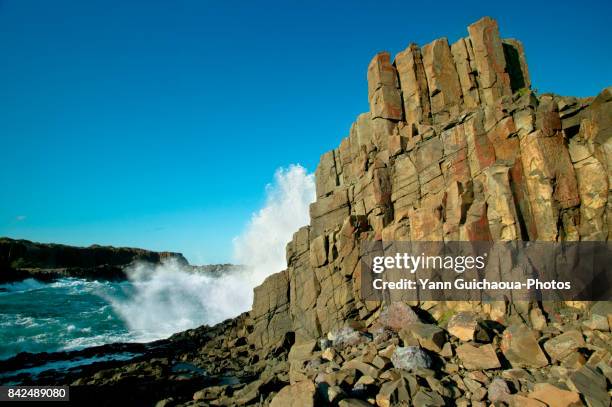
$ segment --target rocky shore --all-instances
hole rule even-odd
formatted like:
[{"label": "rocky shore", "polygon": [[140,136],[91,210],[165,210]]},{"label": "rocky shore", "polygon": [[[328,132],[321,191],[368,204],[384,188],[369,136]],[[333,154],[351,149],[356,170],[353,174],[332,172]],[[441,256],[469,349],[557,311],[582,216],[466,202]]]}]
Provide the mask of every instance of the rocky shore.
[{"label": "rocky shore", "polygon": [[140,354],[129,360],[105,362],[62,372],[56,370],[35,376],[14,372],[49,358],[75,359],[79,354],[19,355],[0,366],[5,381],[27,384],[71,384],[74,401],[111,405],[203,406],[214,405],[305,406],[543,406],[609,406],[612,380],[612,302],[529,303],[516,301],[379,303],[362,299],[360,242],[375,240],[465,241],[470,240],[609,241],[612,234],[612,87],[589,99],[533,92],[522,44],[515,39],[501,39],[496,21],[486,17],[467,27],[469,35],[450,45],[444,37],[422,47],[412,44],[393,59],[386,51],[375,55],[367,70],[370,111],[359,116],[338,148],[323,154],[316,172],[317,199],[310,207],[311,223],[297,231],[287,246],[287,269],[270,276],[256,289],[252,310],[214,327],[201,327],[134,350]]},{"label": "rocky shore", "polygon": [[136,263],[160,264],[166,261],[175,261],[186,271],[204,273],[217,277],[229,272],[242,270],[242,266],[229,264],[216,264],[196,266],[190,265],[181,253],[169,252],[157,252],[136,248],[130,248],[94,245],[87,247],[77,247],[59,244],[38,243],[25,240],[18,240],[7,238],[0,238],[0,284],[32,278],[42,281],[49,281],[67,277],[102,280],[119,281],[127,279],[126,270]]},{"label": "rocky shore", "polygon": [[63,277],[73,277],[109,280],[121,280],[126,279],[125,268],[136,262],[145,262],[158,264],[163,261],[172,259],[182,264],[188,264],[187,260],[180,253],[166,252],[155,252],[142,249],[94,245],[87,247],[79,247],[57,244],[37,243],[26,240],[17,240],[6,238],[0,238],[0,283],[22,280],[26,278],[35,278],[42,281],[47,281]]}]

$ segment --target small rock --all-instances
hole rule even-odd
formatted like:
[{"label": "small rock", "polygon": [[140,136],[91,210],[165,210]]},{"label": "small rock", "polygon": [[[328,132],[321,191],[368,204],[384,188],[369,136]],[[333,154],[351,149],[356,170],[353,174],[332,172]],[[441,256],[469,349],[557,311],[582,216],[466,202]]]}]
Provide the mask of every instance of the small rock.
[{"label": "small rock", "polygon": [[357,380],[356,385],[363,385],[367,386],[372,384],[376,381],[375,380],[372,376],[367,375],[363,375]]},{"label": "small rock", "polygon": [[600,315],[594,314],[590,318],[582,322],[583,326],[591,330],[608,331],[610,330],[608,318]]},{"label": "small rock", "polygon": [[378,321],[382,326],[390,329],[398,333],[402,329],[411,324],[420,322],[418,315],[413,311],[411,307],[401,302],[394,302],[384,308],[378,317]]},{"label": "small rock", "polygon": [[336,346],[342,347],[351,346],[355,346],[361,343],[368,341],[370,337],[352,328],[347,326],[328,333],[328,339]]},{"label": "small rock", "polygon": [[390,359],[395,351],[396,347],[397,346],[393,344],[388,346],[385,349],[381,350],[377,353],[380,355],[378,356],[385,357],[388,359]]},{"label": "small rock", "polygon": [[440,356],[444,357],[445,358],[451,358],[453,355],[453,348],[450,342],[446,342],[443,347],[441,351],[439,352]]},{"label": "small rock", "polygon": [[155,407],[169,407],[175,405],[175,399],[171,397],[161,400],[159,400],[155,405]]},{"label": "small rock", "polygon": [[432,391],[421,388],[416,394],[413,399],[413,405],[416,407],[430,407],[439,406],[441,407],[446,405],[443,398],[439,394]]},{"label": "small rock", "polygon": [[426,369],[430,367],[432,363],[431,358],[422,350],[419,347],[397,347],[394,352],[391,360],[394,366],[399,369],[411,370],[422,369]]},{"label": "small rock", "polygon": [[534,390],[528,394],[529,398],[535,399],[544,403],[551,407],[569,407],[582,406],[583,404],[580,399],[579,394],[571,391],[563,390],[549,383],[538,383],[534,385]]},{"label": "small rock", "polygon": [[578,330],[571,330],[548,340],[544,344],[544,348],[549,355],[555,360],[561,360],[568,356],[577,349],[585,346],[586,344],[582,335]]},{"label": "small rock", "polygon": [[344,363],[342,367],[344,369],[355,369],[360,371],[364,375],[368,375],[378,379],[379,373],[377,368],[369,364],[356,359],[354,359]]},{"label": "small rock", "polygon": [[586,365],[586,360],[583,354],[579,352],[573,352],[570,354],[561,361],[562,366],[571,369],[578,369],[584,365],[585,363]]},{"label": "small rock", "polygon": [[606,377],[597,370],[589,366],[583,366],[583,367],[571,374],[569,378],[568,383],[573,389],[581,393],[585,398],[589,407],[609,407],[611,400],[610,395],[607,391],[606,384]]},{"label": "small rock", "polygon": [[494,369],[502,367],[492,345],[489,344],[481,346],[478,348],[466,343],[456,348],[456,352],[464,367],[469,370],[477,370]]},{"label": "small rock", "polygon": [[270,407],[284,407],[288,406],[305,407],[314,407],[315,403],[316,389],[314,383],[310,381],[303,381],[294,384],[285,386],[275,395],[270,404]]},{"label": "small rock", "polygon": [[480,401],[484,399],[487,393],[487,390],[483,387],[481,387],[472,392],[472,395],[471,400],[474,401]]},{"label": "small rock", "polygon": [[321,356],[324,360],[333,361],[336,355],[336,352],[334,348],[327,348],[322,352]]},{"label": "small rock", "polygon": [[396,404],[398,400],[397,401],[396,391],[399,384],[399,380],[394,381],[390,381],[383,383],[376,397],[376,403],[378,407],[389,407]]},{"label": "small rock", "polygon": [[546,404],[538,400],[526,397],[522,395],[515,394],[510,396],[507,401],[508,407],[547,407]]},{"label": "small rock", "polygon": [[377,355],[373,358],[372,363],[375,366],[379,369],[384,369],[390,362],[391,361],[387,358],[382,356]]},{"label": "small rock", "polygon": [[447,327],[448,332],[462,341],[469,341],[473,340],[478,326],[479,317],[473,312],[462,311],[464,312],[459,312],[453,315],[449,321]]},{"label": "small rock", "polygon": [[546,328],[547,324],[546,319],[543,314],[540,308],[536,307],[530,310],[529,317],[531,324],[534,330],[535,329],[541,331]]},{"label": "small rock", "polygon": [[437,326],[432,324],[416,323],[408,326],[400,331],[399,336],[403,340],[405,345],[410,343],[409,338],[413,338],[417,340],[418,344],[423,348],[430,350],[437,353],[441,352],[446,340],[446,336],[443,330]]},{"label": "small rock", "polygon": [[493,402],[501,401],[507,403],[510,395],[510,390],[505,380],[497,377],[492,380],[487,389],[488,399]]},{"label": "small rock", "polygon": [[[341,400],[338,404],[339,407],[371,407],[373,406],[369,403],[365,401],[359,399],[355,399],[353,398],[351,399],[345,399]],[[288,404],[285,406],[294,406],[294,404]]]}]

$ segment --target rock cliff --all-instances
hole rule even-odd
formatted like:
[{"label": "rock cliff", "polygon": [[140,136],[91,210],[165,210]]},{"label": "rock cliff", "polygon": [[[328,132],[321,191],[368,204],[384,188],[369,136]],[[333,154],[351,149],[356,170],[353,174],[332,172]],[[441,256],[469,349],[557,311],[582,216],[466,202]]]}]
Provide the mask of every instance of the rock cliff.
[{"label": "rock cliff", "polygon": [[[540,95],[532,90],[524,48],[518,40],[501,38],[496,21],[486,17],[467,27],[469,35],[451,44],[444,37],[421,47],[413,43],[393,58],[385,51],[374,56],[367,69],[370,111],[359,115],[340,146],[322,155],[316,171],[316,201],[310,207],[311,223],[296,232],[287,247],[287,270],[271,276],[256,290],[252,314],[254,330],[249,339],[258,346],[273,343],[293,331],[297,341],[317,338],[352,321],[367,322],[376,317],[380,304],[360,301],[360,240],[415,240],[438,241],[480,240],[534,240],[549,241],[608,240],[612,233],[612,201],[609,197],[612,183],[612,88],[607,88],[595,97],[585,99],[547,94]],[[486,304],[476,309],[497,320],[507,312],[504,304]],[[430,304],[429,312],[436,316],[444,314],[449,304]]]},{"label": "rock cliff", "polygon": [[25,240],[17,240],[6,238],[0,238],[0,283],[20,280],[31,277],[43,280],[48,280],[60,277],[77,277],[110,280],[121,280],[126,278],[125,267],[137,261],[153,263],[159,263],[168,259],[174,259],[187,266],[187,261],[180,253],[164,252],[156,252],[134,248],[119,248],[95,245],[87,247],[77,247],[58,244],[51,244],[37,243]]}]

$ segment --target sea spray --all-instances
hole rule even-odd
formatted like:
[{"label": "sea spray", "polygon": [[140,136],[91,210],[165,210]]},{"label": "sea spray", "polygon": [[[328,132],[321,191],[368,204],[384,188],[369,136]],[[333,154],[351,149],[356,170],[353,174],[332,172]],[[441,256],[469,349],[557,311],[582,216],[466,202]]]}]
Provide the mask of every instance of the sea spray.
[{"label": "sea spray", "polygon": [[262,283],[265,278],[286,268],[286,245],[292,239],[293,233],[303,226],[309,224],[309,205],[315,200],[315,182],[313,174],[308,174],[306,170],[299,165],[292,165],[287,169],[280,168],[275,174],[275,185],[267,185],[267,199],[266,204],[263,208],[253,215],[244,232],[233,241],[234,247],[234,261],[238,264],[243,264],[247,266],[246,276],[247,280],[244,284],[238,284],[240,300],[236,307],[236,311],[245,311],[252,305],[253,293],[253,288]]},{"label": "sea spray", "polygon": [[314,176],[299,165],[291,165],[287,169],[281,168],[276,171],[273,184],[266,185],[266,202],[263,208],[254,213],[242,234],[233,240],[234,263],[245,265],[245,269],[230,272],[220,277],[198,273],[172,260],[159,265],[138,264],[127,272],[131,285],[125,296],[107,298],[116,312],[136,336],[144,340],[151,340],[166,337],[176,332],[206,324],[215,324],[250,309],[253,299],[253,288],[262,283],[266,277],[285,268],[285,248],[295,230],[309,222],[309,205],[315,198]]}]

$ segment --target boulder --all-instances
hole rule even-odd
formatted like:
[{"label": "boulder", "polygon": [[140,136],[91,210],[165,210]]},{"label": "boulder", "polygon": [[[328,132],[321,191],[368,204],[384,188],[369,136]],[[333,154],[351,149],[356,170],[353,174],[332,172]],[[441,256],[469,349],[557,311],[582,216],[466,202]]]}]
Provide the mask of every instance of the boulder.
[{"label": "boulder", "polygon": [[465,368],[469,370],[477,370],[496,369],[502,367],[492,345],[488,344],[478,347],[465,343],[456,348],[456,353]]},{"label": "boulder", "polygon": [[597,369],[586,365],[581,367],[581,368],[570,374],[568,382],[572,389],[582,394],[586,401],[589,407],[609,407],[611,403],[611,398],[609,393],[605,376]]},{"label": "boulder", "polygon": [[510,326],[504,331],[500,347],[506,359],[510,362],[513,367],[541,367],[548,364],[548,360],[539,345],[536,337],[533,331],[523,324],[516,324]]},{"label": "boulder", "polygon": [[384,307],[380,313],[378,319],[378,323],[385,327],[397,332],[407,327],[412,324],[420,322],[418,315],[413,311],[411,307],[402,302],[393,302],[389,305]]},{"label": "boulder", "polygon": [[392,355],[391,360],[395,368],[402,369],[410,371],[420,369],[426,369],[430,367],[432,363],[430,356],[418,347],[412,346],[406,347],[397,347]]},{"label": "boulder", "polygon": [[478,315],[472,312],[462,311],[453,315],[450,319],[447,326],[447,331],[452,335],[458,338],[462,341],[470,341],[474,340],[476,331],[478,327],[478,321],[481,319]]},{"label": "boulder", "polygon": [[501,378],[495,377],[488,386],[487,391],[488,399],[492,402],[503,402],[508,403],[511,398],[511,394],[510,390],[506,381]]},{"label": "boulder", "polygon": [[419,345],[423,348],[437,353],[441,352],[446,340],[446,336],[444,331],[436,325],[420,323],[413,323],[400,331],[399,336],[403,339],[405,345],[410,342],[407,338],[412,338],[416,339]]},{"label": "boulder", "polygon": [[544,343],[544,348],[548,354],[552,358],[556,360],[561,360],[573,353],[579,348],[586,346],[582,333],[576,330],[571,330],[550,339]]},{"label": "boulder", "polygon": [[288,406],[301,407],[312,407],[316,406],[316,386],[310,381],[303,381],[283,387],[273,399],[270,403],[270,407],[284,407]]},{"label": "boulder", "polygon": [[583,406],[578,393],[561,389],[549,383],[537,383],[534,387],[533,391],[528,394],[528,397],[542,402],[551,407],[574,407]]}]

